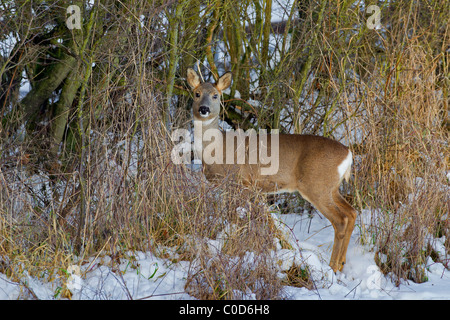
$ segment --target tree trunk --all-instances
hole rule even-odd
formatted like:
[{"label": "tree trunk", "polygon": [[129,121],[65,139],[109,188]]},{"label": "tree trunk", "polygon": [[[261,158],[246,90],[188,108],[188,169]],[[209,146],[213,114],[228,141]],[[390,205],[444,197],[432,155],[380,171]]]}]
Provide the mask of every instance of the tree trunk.
[{"label": "tree trunk", "polygon": [[175,10],[175,14],[172,18],[170,22],[171,25],[169,37],[169,48],[170,52],[169,63],[169,68],[167,77],[166,100],[166,104],[163,113],[163,117],[166,127],[169,128],[170,124],[170,107],[173,94],[173,89],[175,81],[175,75],[179,58],[178,43],[178,31],[183,11],[183,3],[181,0],[176,6]]},{"label": "tree trunk", "polygon": [[63,138],[68,119],[69,112],[72,106],[78,90],[80,86],[80,81],[76,79],[78,79],[78,69],[76,66],[69,74],[66,79],[64,84],[60,95],[59,100],[56,104],[51,125],[51,153],[53,157],[57,157],[58,150]]},{"label": "tree trunk", "polygon": [[20,105],[25,116],[25,120],[30,124],[36,117],[39,111],[40,106],[51,96],[52,92],[58,88],[70,72],[75,69],[77,62],[75,58],[67,54],[63,54],[62,60],[46,70],[43,80],[37,83],[27,95],[21,100]]}]

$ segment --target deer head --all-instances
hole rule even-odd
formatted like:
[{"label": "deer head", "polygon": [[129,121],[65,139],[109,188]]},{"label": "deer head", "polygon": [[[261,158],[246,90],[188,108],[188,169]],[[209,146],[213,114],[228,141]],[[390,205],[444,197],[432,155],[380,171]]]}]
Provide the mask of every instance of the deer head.
[{"label": "deer head", "polygon": [[194,119],[198,121],[210,122],[219,116],[221,104],[220,101],[222,91],[226,89],[231,85],[232,75],[230,72],[225,73],[215,84],[205,82],[201,82],[200,78],[197,72],[190,68],[187,69],[187,81],[193,92],[194,96],[193,109]]}]

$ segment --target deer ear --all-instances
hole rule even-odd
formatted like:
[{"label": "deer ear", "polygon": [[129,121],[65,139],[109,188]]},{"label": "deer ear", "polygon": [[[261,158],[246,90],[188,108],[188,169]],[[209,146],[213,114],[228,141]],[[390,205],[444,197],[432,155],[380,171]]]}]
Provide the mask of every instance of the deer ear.
[{"label": "deer ear", "polygon": [[220,91],[222,91],[228,88],[231,84],[232,78],[232,74],[231,72],[227,72],[221,77],[219,79],[216,84],[216,88]]},{"label": "deer ear", "polygon": [[191,88],[193,89],[200,85],[200,78],[196,71],[191,68],[188,68],[187,71],[187,81]]}]

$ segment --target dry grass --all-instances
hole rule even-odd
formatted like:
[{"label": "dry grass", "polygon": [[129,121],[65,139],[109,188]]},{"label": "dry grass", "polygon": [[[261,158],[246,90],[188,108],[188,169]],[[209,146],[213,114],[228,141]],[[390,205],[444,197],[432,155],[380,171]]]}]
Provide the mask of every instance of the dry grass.
[{"label": "dry grass", "polygon": [[[449,163],[448,132],[443,125],[444,103],[445,98],[435,85],[440,82],[435,73],[437,60],[427,54],[421,46],[411,43],[406,50],[401,61],[394,74],[377,74],[367,86],[367,94],[363,100],[366,114],[362,127],[364,141],[359,150],[362,158],[357,174],[356,187],[364,202],[363,206],[372,207],[372,228],[369,232],[377,252],[377,263],[386,273],[392,272],[397,281],[403,277],[419,282],[425,281],[425,264],[434,240],[443,236],[449,237],[448,220],[449,205],[448,198],[449,187],[446,175]],[[387,91],[381,97],[376,84],[385,83]],[[435,257],[446,265],[445,256]],[[450,246],[447,239],[447,251]]]},{"label": "dry grass", "polygon": [[[165,104],[173,107],[172,127],[188,127],[190,122],[189,97],[182,88],[184,72],[212,43],[204,41],[199,28],[210,28],[214,9],[228,11],[213,37],[213,49],[218,51],[224,34],[231,65],[215,62],[242,74],[234,84],[243,99],[250,98],[264,102],[249,113],[259,124],[338,137],[351,146],[356,156],[353,184],[348,188],[356,208],[371,208],[373,222],[364,231],[364,242],[373,246],[379,267],[398,281],[403,278],[424,281],[424,264],[430,257],[448,266],[448,258],[435,250],[436,239],[446,237],[446,251],[450,249],[449,184],[446,174],[449,169],[448,90],[448,50],[437,48],[449,42],[448,26],[439,25],[446,20],[448,1],[436,1],[431,8],[424,2],[395,1],[382,9],[385,31],[370,30],[365,27],[363,11],[342,1],[338,6],[325,6],[321,24],[316,24],[318,6],[303,7],[305,15],[296,21],[297,8],[286,8],[291,14],[285,32],[277,35],[277,43],[264,66],[254,62],[259,53],[262,32],[251,32],[250,41],[244,36],[246,23],[238,24],[254,2],[241,2],[242,12],[230,9],[235,3],[213,1],[207,9],[201,10],[187,1],[160,3],[136,0],[130,7],[109,1],[97,9],[104,17],[108,33],[93,29],[99,46],[87,45],[85,60],[97,63],[79,103],[80,89],[70,111],[59,160],[50,159],[45,148],[49,129],[43,121],[27,132],[15,100],[2,91],[2,119],[0,131],[0,271],[18,282],[28,274],[49,280],[66,277],[67,267],[86,258],[104,253],[120,259],[127,250],[151,251],[170,259],[174,258],[158,249],[165,246],[174,247],[179,257],[193,262],[186,289],[196,297],[206,299],[281,298],[283,285],[269,257],[275,242],[281,240],[259,193],[246,193],[230,179],[217,186],[206,183],[202,175],[170,161],[172,145],[162,109]],[[189,10],[182,19],[178,41],[166,40],[172,24],[166,25],[162,18],[184,2]],[[32,68],[37,56],[47,56],[54,43],[36,45],[27,38],[27,50],[17,66]],[[309,286],[307,272],[294,266],[287,272],[287,284]],[[176,73],[176,85],[169,90],[167,82],[170,50],[179,49]],[[31,27],[43,33],[49,16],[42,14]],[[259,87],[250,93],[253,82],[250,72],[258,74]],[[10,8],[11,26],[24,24],[14,21],[16,9]],[[81,120],[90,125],[77,133]],[[173,92],[173,99],[168,104],[167,91]],[[41,118],[51,121],[51,111]],[[243,49],[251,51],[238,60]],[[139,17],[148,16],[145,27]],[[16,72],[16,64],[8,69]]]},{"label": "dry grass", "polygon": [[[106,253],[119,260],[129,250],[151,251],[157,255],[175,262],[180,259],[191,261],[192,266],[187,280],[186,290],[195,297],[203,299],[234,299],[252,296],[259,298],[274,299],[281,297],[281,281],[270,255],[280,237],[262,196],[256,192],[247,192],[230,177],[218,185],[207,183],[202,173],[193,171],[183,165],[173,165],[170,155],[173,144],[160,118],[159,107],[155,103],[139,115],[130,114],[131,128],[139,121],[136,131],[94,132],[88,145],[89,162],[85,168],[83,192],[78,172],[54,180],[50,175],[15,166],[1,174],[0,218],[2,263],[0,271],[19,282],[25,275],[40,277],[45,275],[45,279],[64,278],[67,267],[90,257]],[[177,258],[159,249],[164,247],[174,248]],[[144,92],[141,103],[151,101],[151,92]],[[121,108],[130,107],[124,100]]]}]

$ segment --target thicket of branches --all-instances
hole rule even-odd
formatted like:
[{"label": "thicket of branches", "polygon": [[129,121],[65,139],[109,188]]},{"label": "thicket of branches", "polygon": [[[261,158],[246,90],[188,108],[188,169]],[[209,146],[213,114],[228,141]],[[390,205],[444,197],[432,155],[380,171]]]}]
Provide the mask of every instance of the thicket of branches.
[{"label": "thicket of branches", "polygon": [[[257,0],[163,1],[132,0],[116,1],[23,1],[5,0],[1,2],[0,93],[0,248],[3,261],[0,271],[18,276],[17,261],[28,261],[39,270],[59,260],[66,264],[72,255],[88,255],[105,249],[118,254],[118,248],[150,249],[157,243],[176,245],[184,242],[190,219],[210,210],[220,213],[228,207],[202,188],[200,195],[191,188],[200,188],[188,169],[174,166],[170,161],[170,132],[175,127],[189,127],[191,97],[184,78],[188,67],[198,64],[205,80],[213,80],[224,71],[233,71],[234,80],[230,91],[224,94],[223,119],[236,128],[278,128],[284,132],[317,134],[334,137],[351,147],[356,155],[354,178],[349,193],[357,209],[371,208],[373,223],[362,240],[369,242],[377,253],[378,265],[396,277],[424,281],[423,265],[428,256],[449,264],[433,247],[432,239],[450,236],[447,170],[448,166],[449,14],[449,1],[330,1],[324,0],[290,1]],[[67,8],[70,3],[81,8],[81,28],[69,29]],[[381,19],[379,28],[369,28],[367,22],[371,15],[365,11],[369,4],[379,5]],[[207,297],[222,297],[215,291]],[[204,236],[214,234],[211,228]]]}]

